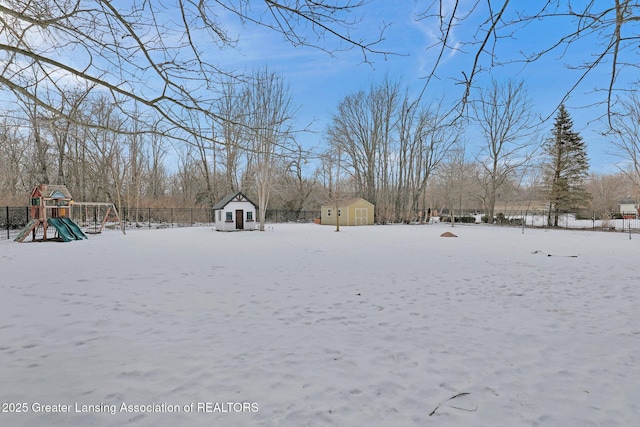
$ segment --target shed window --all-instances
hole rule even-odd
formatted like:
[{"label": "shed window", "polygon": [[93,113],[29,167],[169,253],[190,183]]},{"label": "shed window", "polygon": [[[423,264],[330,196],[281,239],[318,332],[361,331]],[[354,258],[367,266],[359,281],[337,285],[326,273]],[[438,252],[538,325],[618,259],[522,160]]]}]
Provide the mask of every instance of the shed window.
[{"label": "shed window", "polygon": [[232,215],[233,215],[232,212],[226,212],[226,221],[231,221],[233,220]]},{"label": "shed window", "polygon": [[247,221],[253,221],[253,212],[251,211],[247,211],[246,213],[246,217]]}]

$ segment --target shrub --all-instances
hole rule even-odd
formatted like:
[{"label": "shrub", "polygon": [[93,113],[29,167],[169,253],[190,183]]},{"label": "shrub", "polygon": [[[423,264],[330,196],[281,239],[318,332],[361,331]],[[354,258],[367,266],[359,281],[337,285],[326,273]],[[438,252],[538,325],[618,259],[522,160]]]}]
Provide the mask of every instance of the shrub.
[{"label": "shrub", "polygon": [[[459,217],[455,216],[455,222],[458,223],[475,223],[475,217],[471,216],[465,216]],[[444,216],[440,218],[441,223],[442,222],[451,222],[451,217],[449,216]]]}]

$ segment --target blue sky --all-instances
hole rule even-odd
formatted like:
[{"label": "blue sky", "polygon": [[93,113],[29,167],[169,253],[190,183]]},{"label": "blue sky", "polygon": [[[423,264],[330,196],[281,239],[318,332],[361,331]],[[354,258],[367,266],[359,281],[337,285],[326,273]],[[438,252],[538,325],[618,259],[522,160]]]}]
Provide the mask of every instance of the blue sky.
[{"label": "blue sky", "polygon": [[[375,48],[392,54],[386,55],[368,54],[369,63],[365,63],[362,52],[356,48],[331,54],[309,47],[293,47],[281,34],[248,22],[243,23],[234,15],[213,3],[218,22],[227,28],[230,36],[238,39],[237,46],[222,49],[204,38],[201,47],[208,59],[225,69],[248,72],[265,66],[281,74],[290,87],[294,107],[298,108],[298,128],[309,127],[312,133],[298,134],[298,140],[307,147],[324,145],[325,130],[338,105],[346,96],[380,83],[386,78],[402,83],[415,97],[420,92],[437,56],[437,49],[426,49],[436,43],[438,28],[434,20],[418,20],[417,16],[427,6],[438,1],[392,0],[372,0],[356,10],[360,21],[351,31],[353,38],[372,42],[378,38],[382,26],[387,25],[383,41]],[[492,78],[499,81],[514,78],[523,81],[532,99],[536,113],[542,118],[552,117],[542,125],[541,139],[549,135],[555,109],[567,91],[579,76],[580,70],[569,70],[567,64],[577,65],[589,59],[602,41],[595,35],[576,44],[566,51],[554,51],[540,60],[526,66],[515,64],[492,68],[487,72],[476,77],[475,85],[487,87]],[[592,172],[616,172],[615,163],[621,159],[609,155],[610,145],[599,133],[605,126],[597,120],[606,113],[605,106],[593,104],[604,99],[604,94],[593,89],[607,87],[611,65],[605,60],[602,65],[589,75],[574,92],[566,104],[576,127],[588,145]],[[451,45],[461,49],[446,51],[437,73],[438,79],[433,79],[423,98],[425,103],[444,97],[453,103],[461,94],[463,87],[454,83],[465,72],[469,72],[473,58],[472,49],[458,43],[478,37],[478,24],[485,16],[486,1],[460,0],[461,8],[475,4],[479,5],[470,18],[454,28],[450,38]],[[497,53],[499,58],[514,59],[521,57],[520,51],[534,51],[552,42],[574,28],[575,24],[564,18],[551,17],[522,27],[514,34],[499,41]],[[637,68],[627,67],[616,83],[621,88],[635,80],[637,85]],[[640,63],[637,45],[629,47],[623,58],[633,64]],[[330,50],[336,46],[335,40],[329,36],[316,42]],[[468,152],[477,146],[479,135],[468,132]],[[538,2],[519,2],[509,2],[510,9],[532,7]],[[631,31],[638,33],[639,22],[632,27],[624,26],[626,36]],[[257,9],[251,12],[261,19],[269,14]],[[455,0],[444,0],[446,13]],[[263,7],[263,2],[254,2],[251,7]],[[166,37],[182,37],[183,33],[177,32]],[[499,6],[502,1],[491,2]],[[487,64],[486,55],[482,63]],[[147,82],[152,89],[153,83]]]},{"label": "blue sky", "polygon": [[[307,47],[291,47],[280,34],[248,24],[243,27],[232,19],[228,21],[230,33],[237,34],[239,41],[237,48],[218,52],[223,63],[237,70],[248,70],[265,65],[283,75],[291,90],[294,105],[299,106],[299,127],[313,121],[311,128],[318,133],[299,137],[307,145],[323,144],[322,133],[343,97],[383,81],[387,76],[392,80],[399,80],[414,93],[418,94],[436,58],[437,50],[426,48],[434,43],[436,32],[432,21],[417,21],[417,15],[428,2],[415,2],[411,0],[386,1],[375,0],[361,8],[362,20],[353,34],[358,38],[374,40],[384,22],[388,25],[378,49],[395,53],[396,55],[368,55],[369,64],[364,62],[362,52],[357,49],[330,55],[320,50]],[[524,81],[537,113],[542,118],[553,116],[543,126],[542,137],[549,135],[555,108],[579,75],[580,70],[568,70],[567,63],[576,65],[589,58],[598,39],[590,38],[566,51],[553,52],[541,60],[526,66],[515,64],[495,68],[477,77],[476,84],[482,86],[494,78],[498,80],[513,78]],[[582,82],[566,103],[574,122],[574,126],[588,144],[592,172],[616,172],[615,164],[619,159],[608,154],[610,149],[605,138],[599,135],[604,126],[596,120],[606,112],[605,106],[588,106],[605,96],[593,89],[608,86],[610,66],[605,63]],[[520,58],[520,50],[533,51],[550,42],[571,28],[566,20],[555,18],[522,28],[511,38],[500,40],[497,54],[502,58]],[[463,71],[468,72],[473,56],[459,51],[446,53],[438,73],[439,80],[433,80],[425,96],[426,100],[439,98],[445,93],[452,101],[461,93],[462,87],[455,84],[454,79],[461,77]],[[466,24],[456,28],[452,35],[452,42],[467,40],[473,37],[477,27],[470,19]],[[477,136],[468,135],[470,149]]]}]

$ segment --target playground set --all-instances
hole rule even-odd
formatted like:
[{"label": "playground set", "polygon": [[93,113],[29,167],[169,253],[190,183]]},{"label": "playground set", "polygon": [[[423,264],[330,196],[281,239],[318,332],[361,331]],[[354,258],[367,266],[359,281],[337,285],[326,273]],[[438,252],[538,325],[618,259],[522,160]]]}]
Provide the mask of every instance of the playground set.
[{"label": "playground set", "polygon": [[88,216],[89,207],[94,207],[94,211],[106,209],[99,228],[95,227],[93,231],[86,233],[93,234],[101,233],[107,220],[110,216],[114,217],[123,232],[124,230],[116,209],[112,203],[80,202],[75,202],[65,185],[58,185],[40,184],[35,187],[31,193],[30,200],[30,220],[25,227],[15,239],[16,242],[24,242],[28,235],[31,235],[31,241],[59,241],[66,242],[87,239],[87,235],[82,230],[71,218],[74,210],[84,211],[85,216]]}]

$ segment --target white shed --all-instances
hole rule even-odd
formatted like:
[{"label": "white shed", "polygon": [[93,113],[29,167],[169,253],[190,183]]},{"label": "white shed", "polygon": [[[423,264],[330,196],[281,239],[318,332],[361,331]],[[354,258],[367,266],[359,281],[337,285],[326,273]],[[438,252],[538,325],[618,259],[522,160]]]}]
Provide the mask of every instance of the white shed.
[{"label": "white shed", "polygon": [[213,206],[214,216],[217,231],[256,230],[256,223],[257,205],[250,200],[241,192],[236,192],[226,196],[215,205]]},{"label": "white shed", "polygon": [[619,202],[619,213],[623,215],[636,215],[640,214],[640,209],[638,203],[633,199],[624,199]]}]

